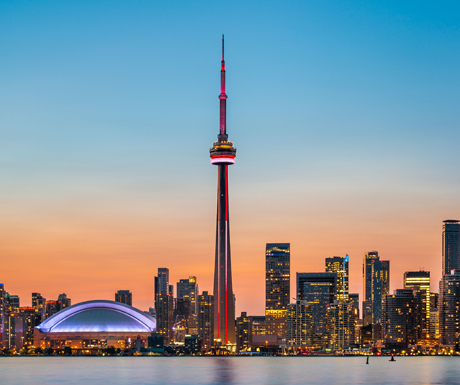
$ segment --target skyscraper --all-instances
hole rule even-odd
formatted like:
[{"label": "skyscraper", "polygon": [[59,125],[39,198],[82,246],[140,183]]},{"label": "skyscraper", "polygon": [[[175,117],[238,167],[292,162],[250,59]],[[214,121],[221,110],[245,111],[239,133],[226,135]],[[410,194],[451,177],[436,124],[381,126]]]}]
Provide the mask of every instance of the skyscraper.
[{"label": "skyscraper", "polygon": [[447,274],[442,276],[440,287],[440,303],[438,306],[440,307],[439,328],[441,336],[441,344],[452,345],[460,343],[460,270],[452,270]]},{"label": "skyscraper", "polygon": [[226,93],[224,47],[224,39],[222,36],[221,86],[221,92],[219,96],[220,102],[220,130],[218,136],[218,141],[213,143],[213,147],[210,150],[211,163],[218,166],[218,189],[216,235],[215,265],[214,284],[214,299],[215,303],[214,310],[214,337],[219,344],[225,345],[229,344],[236,345],[235,326],[235,312],[232,279],[230,244],[228,190],[228,166],[235,163],[236,150],[233,146],[233,143],[228,141],[228,136],[226,130],[226,101],[227,97]]},{"label": "skyscraper", "polygon": [[335,300],[348,300],[349,288],[349,258],[347,254],[345,258],[341,257],[335,256],[331,258],[326,258],[325,262],[326,264],[326,272],[333,272],[337,273],[336,293]]},{"label": "skyscraper", "polygon": [[209,295],[207,291],[203,291],[201,295],[198,295],[197,302],[198,330],[198,334],[201,340],[202,348],[204,351],[208,351],[212,347],[214,343],[214,295]]},{"label": "skyscraper", "polygon": [[187,334],[195,335],[198,334],[197,315],[197,302],[198,288],[197,281],[195,276],[191,276],[187,279],[181,279],[176,285],[177,290],[176,309],[176,319],[184,319],[186,326]]},{"label": "skyscraper", "polygon": [[364,289],[363,314],[363,323],[365,327],[370,324],[374,324],[381,318],[383,298],[389,293],[390,271],[390,261],[381,261],[377,251],[365,253],[363,267]]},{"label": "skyscraper", "polygon": [[155,286],[155,300],[156,322],[157,333],[164,335],[165,344],[168,344],[173,338],[173,333],[172,328],[174,323],[173,314],[173,306],[172,285],[169,285],[169,269],[165,268],[158,268],[158,275],[154,278]]},{"label": "skyscraper", "polygon": [[426,271],[413,271],[404,273],[404,289],[414,289],[415,304],[416,336],[418,340],[424,340],[429,338],[430,330],[430,308],[431,302],[430,279],[430,272]]},{"label": "skyscraper", "polygon": [[443,225],[442,242],[442,275],[450,274],[451,270],[460,268],[460,222],[457,220],[445,220]]},{"label": "skyscraper", "polygon": [[155,296],[158,294],[172,294],[169,283],[169,269],[167,268],[158,268],[158,275],[155,277],[154,282],[154,286]]},{"label": "skyscraper", "polygon": [[372,276],[372,262],[379,260],[378,252],[375,251],[365,253],[363,264],[363,288],[364,292],[363,299],[363,321],[364,327],[372,323],[372,315],[373,311],[372,304],[372,287],[373,281]]},{"label": "skyscraper", "polygon": [[287,306],[290,301],[290,243],[267,243],[266,248],[266,311],[267,333],[282,336],[286,336],[286,314]]},{"label": "skyscraper", "polygon": [[127,305],[132,306],[132,293],[128,290],[118,290],[115,294],[115,301],[118,302],[123,303]]}]

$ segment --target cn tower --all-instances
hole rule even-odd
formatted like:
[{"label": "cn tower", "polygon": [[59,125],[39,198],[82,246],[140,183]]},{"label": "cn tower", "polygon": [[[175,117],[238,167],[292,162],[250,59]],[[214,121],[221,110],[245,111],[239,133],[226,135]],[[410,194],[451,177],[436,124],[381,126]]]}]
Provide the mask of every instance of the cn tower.
[{"label": "cn tower", "polygon": [[228,166],[235,163],[236,150],[233,146],[233,143],[228,141],[228,136],[226,130],[226,102],[227,98],[225,86],[224,36],[222,36],[221,86],[221,92],[219,96],[220,102],[220,130],[218,136],[218,141],[213,143],[213,147],[210,150],[211,163],[218,166],[218,185],[217,208],[216,238],[215,261],[214,288],[214,339],[222,345],[232,344],[236,344],[235,327],[235,307],[233,294],[231,264],[229,225],[228,188]]}]

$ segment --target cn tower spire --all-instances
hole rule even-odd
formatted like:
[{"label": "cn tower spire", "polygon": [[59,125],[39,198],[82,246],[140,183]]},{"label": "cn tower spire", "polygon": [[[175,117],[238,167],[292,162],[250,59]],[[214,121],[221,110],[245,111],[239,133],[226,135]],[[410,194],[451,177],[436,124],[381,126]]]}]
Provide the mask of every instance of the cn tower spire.
[{"label": "cn tower spire", "polygon": [[220,102],[220,131],[218,137],[219,142],[223,142],[227,141],[228,136],[226,132],[226,101],[227,97],[226,92],[225,66],[224,53],[224,35],[222,35],[222,50],[221,73],[221,92],[219,96]]}]

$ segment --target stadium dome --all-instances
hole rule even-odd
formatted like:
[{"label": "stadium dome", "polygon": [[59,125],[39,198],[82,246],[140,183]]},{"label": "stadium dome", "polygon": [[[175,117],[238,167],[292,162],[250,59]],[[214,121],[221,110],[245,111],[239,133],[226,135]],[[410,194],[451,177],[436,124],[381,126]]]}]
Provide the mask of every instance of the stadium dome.
[{"label": "stadium dome", "polygon": [[105,300],[93,300],[76,304],[60,311],[36,327],[41,333],[148,333],[154,332],[156,328],[156,323],[155,319],[143,312],[131,306],[117,302]]}]

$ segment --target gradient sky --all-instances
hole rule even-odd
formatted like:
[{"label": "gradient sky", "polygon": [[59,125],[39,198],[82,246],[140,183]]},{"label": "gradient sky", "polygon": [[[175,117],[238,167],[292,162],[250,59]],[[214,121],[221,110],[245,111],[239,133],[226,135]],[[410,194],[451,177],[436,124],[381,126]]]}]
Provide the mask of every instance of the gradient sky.
[{"label": "gradient sky", "polygon": [[91,299],[113,299],[116,289],[131,289],[134,305],[144,310],[153,305],[153,279],[158,267],[169,267],[171,282],[196,274],[200,290],[212,291],[215,238],[217,168],[209,163],[209,149],[218,132],[221,33],[226,35],[226,49],[229,138],[238,149],[236,165],[230,168],[230,210],[233,274],[238,313],[264,314],[266,242],[291,242],[291,297],[295,295],[295,272],[324,271],[325,257],[350,255],[350,291],[362,293],[362,262],[365,251],[378,250],[382,258],[391,260],[391,290],[402,287],[403,272],[423,268],[432,272],[432,290],[436,292],[441,272],[441,221],[460,218],[460,3],[456,1],[77,1],[0,1],[0,8],[0,279],[9,293],[21,296],[21,306],[30,304],[33,290],[52,300],[65,291],[74,303]]}]

